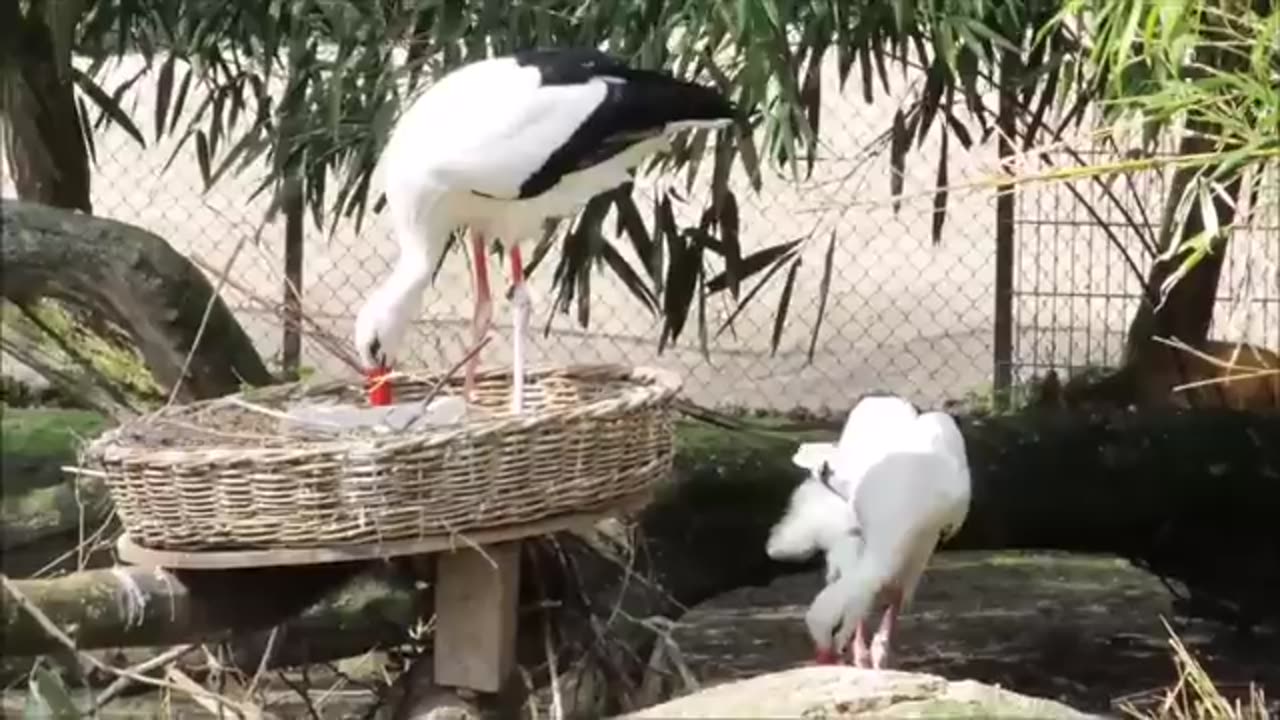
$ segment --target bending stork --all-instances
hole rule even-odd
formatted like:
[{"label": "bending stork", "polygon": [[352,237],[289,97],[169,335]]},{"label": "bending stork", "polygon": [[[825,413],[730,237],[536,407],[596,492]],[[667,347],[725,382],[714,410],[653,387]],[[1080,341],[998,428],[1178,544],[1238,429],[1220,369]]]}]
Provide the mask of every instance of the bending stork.
[{"label": "bending stork", "polygon": [[[882,668],[888,665],[897,616],[908,605],[939,542],[953,536],[964,524],[970,501],[970,476],[963,439],[953,419],[944,412],[931,412],[920,415],[910,433],[878,460],[867,467],[847,501],[855,516],[861,545],[854,562],[818,594],[806,615],[806,623],[821,656],[832,657],[852,641],[854,660],[857,665]],[[868,650],[865,645],[864,619],[878,602],[886,606]]]},{"label": "bending stork", "polygon": [[[411,322],[419,315],[422,295],[442,257],[449,235],[462,225],[470,227],[475,283],[473,341],[480,344],[491,326],[492,304],[487,265],[487,243],[495,237],[504,245],[511,263],[513,326],[513,412],[519,412],[523,399],[524,347],[530,301],[526,290],[519,242],[538,234],[547,218],[570,215],[596,195],[625,183],[644,158],[665,147],[673,133],[692,127],[719,128],[732,122],[736,111],[718,92],[656,71],[631,68],[615,58],[591,49],[529,50],[472,63],[445,75],[414,102],[395,125],[381,159],[388,211],[401,253],[389,277],[373,292],[357,316],[354,333],[357,350],[370,383],[373,404],[391,403],[386,379]],[[478,357],[466,364],[466,389],[470,397]]]}]

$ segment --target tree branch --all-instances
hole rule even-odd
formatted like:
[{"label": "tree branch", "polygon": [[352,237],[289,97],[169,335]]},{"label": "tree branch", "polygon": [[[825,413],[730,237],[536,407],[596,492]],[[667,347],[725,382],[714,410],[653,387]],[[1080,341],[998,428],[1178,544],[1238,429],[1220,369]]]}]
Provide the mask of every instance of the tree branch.
[{"label": "tree branch", "polygon": [[0,283],[4,297],[24,307],[43,297],[61,300],[91,313],[97,324],[119,326],[140,351],[155,380],[166,389],[175,386],[208,304],[214,303],[205,334],[194,354],[178,399],[184,401],[218,396],[239,390],[242,384],[265,385],[273,381],[251,341],[202,273],[163,239],[135,226],[38,204],[0,199],[0,213],[4,218],[0,240]]}]

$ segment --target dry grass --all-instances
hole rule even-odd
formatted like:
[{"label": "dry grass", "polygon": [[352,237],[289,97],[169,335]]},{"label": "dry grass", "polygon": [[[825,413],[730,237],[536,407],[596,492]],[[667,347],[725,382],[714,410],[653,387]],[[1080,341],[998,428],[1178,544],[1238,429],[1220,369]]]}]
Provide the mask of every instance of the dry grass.
[{"label": "dry grass", "polygon": [[1227,698],[1169,625],[1162,620],[1167,632],[1178,677],[1176,683],[1169,688],[1141,693],[1117,702],[1118,709],[1128,716],[1142,720],[1270,720],[1270,715],[1263,691],[1250,683],[1246,698]]}]

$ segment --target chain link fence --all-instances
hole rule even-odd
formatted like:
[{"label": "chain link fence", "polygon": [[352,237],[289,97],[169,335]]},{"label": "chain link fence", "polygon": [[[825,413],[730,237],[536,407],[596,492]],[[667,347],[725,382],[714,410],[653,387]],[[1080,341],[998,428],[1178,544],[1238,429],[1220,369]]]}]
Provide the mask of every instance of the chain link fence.
[{"label": "chain link fence", "polygon": [[[1068,374],[1090,368],[1113,367],[1122,362],[1127,330],[1143,294],[1143,283],[1160,249],[1160,226],[1173,172],[1143,171],[1084,181],[1028,187],[1019,196],[1016,284],[1013,312],[1016,329],[1014,352],[1015,380],[1025,381],[1052,370]],[[1257,169],[1262,175],[1257,194],[1237,207],[1237,226],[1225,253],[1209,335],[1213,339],[1280,349],[1280,165],[1272,163]],[[1109,164],[1136,157],[1137,149],[1100,141],[1072,151],[1088,164]],[[1172,157],[1176,144],[1168,141],[1156,152]],[[1053,159],[1060,164],[1066,159],[1063,153]]]},{"label": "chain link fence", "polygon": [[[842,413],[859,394],[874,389],[896,391],[924,406],[991,391],[994,365],[1003,359],[1022,381],[1046,368],[1112,362],[1138,297],[1130,270],[1107,248],[1105,238],[1057,188],[1038,188],[1020,198],[1013,303],[998,309],[995,297],[995,194],[990,190],[952,191],[939,245],[932,244],[933,198],[940,152],[936,131],[911,150],[902,189],[910,199],[895,213],[889,202],[890,153],[882,140],[900,100],[919,90],[915,78],[905,79],[887,96],[868,106],[854,90],[841,92],[833,66],[824,73],[823,145],[811,176],[799,181],[768,170],[759,194],[739,175],[730,180],[740,203],[743,253],[801,238],[801,259],[776,353],[771,350],[783,270],[721,331],[736,306],[725,292],[710,296],[705,306],[706,346],[700,344],[696,306],[678,344],[657,352],[662,319],[653,315],[609,272],[592,277],[589,328],[580,327],[574,315],[552,314],[552,256],[529,278],[534,302],[531,363],[602,362],[661,365],[682,373],[689,398],[706,405]],[[268,200],[249,196],[259,179],[252,170],[205,191],[194,153],[166,138],[143,149],[119,129],[106,129],[96,137],[95,213],[141,226],[165,238],[207,268],[230,268],[236,287],[222,292],[266,358],[279,363],[284,327],[256,298],[284,300],[284,223],[267,226],[253,241]],[[364,296],[386,275],[397,251],[384,215],[374,215],[358,234],[347,224],[330,236],[307,223],[301,286],[306,315],[345,339]],[[469,345],[472,286],[466,259],[452,252],[426,294],[423,314],[412,335],[412,359],[430,368],[450,367]],[[953,141],[947,158],[951,180],[997,167],[993,142],[961,153]],[[500,299],[495,306],[495,337],[483,355],[485,365],[509,360],[509,306]],[[1014,319],[1014,357],[995,358],[992,331],[999,311]],[[347,372],[325,350],[304,336],[301,365],[326,373]],[[1264,246],[1259,255],[1274,268],[1280,245],[1273,223],[1242,245]],[[1277,346],[1277,300],[1274,283],[1262,306],[1270,319],[1255,341]],[[829,301],[814,340],[825,255],[834,236]],[[638,204],[642,207],[675,178],[647,176],[637,181]],[[695,222],[708,186],[700,177],[677,220]],[[139,81],[131,116],[151,118],[151,79]],[[139,69],[141,60],[126,60],[104,84],[110,88]],[[616,248],[639,268],[628,242]],[[1235,286],[1223,279],[1228,303]]]}]

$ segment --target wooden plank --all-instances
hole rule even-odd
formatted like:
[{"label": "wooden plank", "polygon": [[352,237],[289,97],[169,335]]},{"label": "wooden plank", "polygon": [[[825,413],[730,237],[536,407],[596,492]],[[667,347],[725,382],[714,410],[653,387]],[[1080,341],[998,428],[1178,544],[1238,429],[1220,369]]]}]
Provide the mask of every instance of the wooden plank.
[{"label": "wooden plank", "polygon": [[189,551],[154,549],[138,545],[125,533],[117,541],[118,556],[127,563],[147,567],[204,569],[220,569],[336,563],[399,556],[452,551],[464,547],[494,544],[566,530],[584,530],[604,518],[639,510],[649,501],[650,493],[646,492],[622,500],[608,508],[599,511],[558,516],[516,526],[463,532],[447,535],[346,546],[214,551]]},{"label": "wooden plank", "polygon": [[437,684],[491,693],[500,692],[514,665],[519,577],[520,542],[510,542],[477,549],[468,548],[438,555],[435,592],[434,679]]}]

